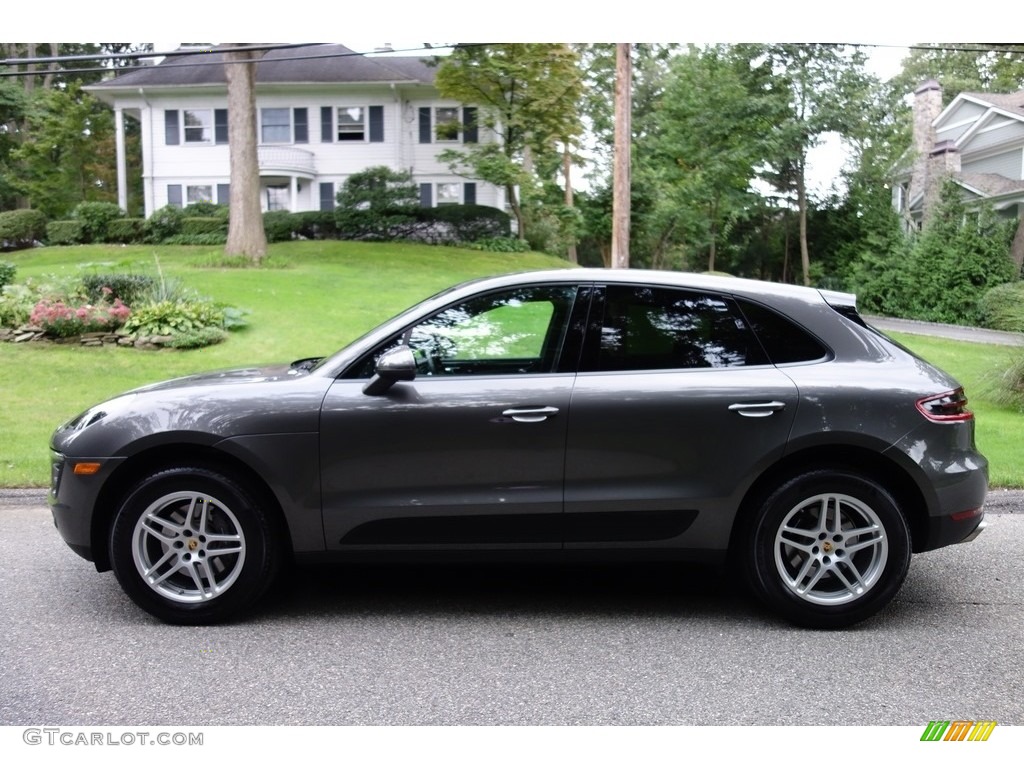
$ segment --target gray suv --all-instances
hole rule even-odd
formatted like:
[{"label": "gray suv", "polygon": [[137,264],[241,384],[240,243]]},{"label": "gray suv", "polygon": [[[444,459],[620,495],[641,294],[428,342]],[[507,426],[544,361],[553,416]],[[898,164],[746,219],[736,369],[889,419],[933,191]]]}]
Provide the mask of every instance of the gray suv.
[{"label": "gray suv", "polygon": [[805,627],[837,628],[863,620],[885,606],[902,586],[912,553],[970,540],[981,532],[988,463],[975,449],[973,420],[958,382],[863,323],[852,295],[740,279],[643,271],[565,270],[493,277],[452,288],[413,307],[327,358],[192,376],[137,389],[92,408],[58,428],[53,436],[51,506],[58,530],[73,550],[115,576],[140,607],[167,622],[197,624],[223,620],[249,608],[263,595],[286,559],[303,562],[515,557],[523,561],[629,558],[714,562],[743,573],[755,595],[780,614]]}]

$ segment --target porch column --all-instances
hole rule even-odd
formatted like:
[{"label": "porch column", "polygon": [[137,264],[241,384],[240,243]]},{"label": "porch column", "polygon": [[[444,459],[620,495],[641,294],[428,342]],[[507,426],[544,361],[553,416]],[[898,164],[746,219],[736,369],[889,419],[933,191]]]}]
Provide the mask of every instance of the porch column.
[{"label": "porch column", "polygon": [[125,130],[123,108],[115,108],[115,134],[117,182],[118,206],[128,214],[128,197],[125,144]]},{"label": "porch column", "polygon": [[298,191],[297,187],[298,183],[298,177],[293,174],[290,178],[290,198],[289,211],[293,212],[297,212],[298,198],[297,199]]}]

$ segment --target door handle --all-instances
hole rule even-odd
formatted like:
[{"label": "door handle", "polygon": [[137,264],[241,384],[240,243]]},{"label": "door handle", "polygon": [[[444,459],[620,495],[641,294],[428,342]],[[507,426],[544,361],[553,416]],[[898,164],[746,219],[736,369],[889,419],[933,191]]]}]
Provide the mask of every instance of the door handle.
[{"label": "door handle", "polygon": [[771,401],[762,403],[738,403],[730,405],[728,409],[742,416],[753,418],[761,418],[769,416],[774,412],[782,410],[786,407],[785,403],[777,401]]},{"label": "door handle", "polygon": [[535,423],[544,421],[549,417],[556,415],[559,411],[557,407],[547,406],[548,407],[525,408],[514,408],[508,409],[502,412],[502,416],[510,418],[521,423]]}]

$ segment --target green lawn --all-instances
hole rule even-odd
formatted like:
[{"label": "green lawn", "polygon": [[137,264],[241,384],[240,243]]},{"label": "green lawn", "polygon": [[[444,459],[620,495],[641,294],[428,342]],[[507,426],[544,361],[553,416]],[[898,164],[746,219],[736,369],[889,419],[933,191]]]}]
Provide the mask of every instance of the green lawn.
[{"label": "green lawn", "polygon": [[[251,270],[202,267],[220,257],[220,248],[150,246],[46,248],[3,255],[18,266],[17,280],[51,274],[75,274],[84,269],[154,272],[156,256],[165,275],[179,278],[214,299],[248,309],[250,326],[219,345],[192,351],[141,352],[132,349],[0,344],[0,487],[43,486],[48,482],[47,440],[54,427],[90,405],[135,386],[197,371],[264,362],[282,362],[330,353],[403,308],[455,282],[483,275],[564,266],[566,262],[539,254],[487,254],[469,250],[401,244],[374,244],[320,241],[271,245],[272,260],[282,268]],[[1020,350],[904,335],[899,340],[958,377],[966,387],[978,419],[978,443],[991,461],[993,487],[1024,487],[1024,468],[1020,446],[1024,445],[1024,413],[995,405],[984,396],[990,379]]]}]

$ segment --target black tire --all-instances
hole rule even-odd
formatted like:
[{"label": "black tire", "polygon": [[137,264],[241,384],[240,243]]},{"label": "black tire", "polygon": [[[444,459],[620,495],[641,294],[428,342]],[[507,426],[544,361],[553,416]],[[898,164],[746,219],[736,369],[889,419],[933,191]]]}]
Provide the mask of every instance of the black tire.
[{"label": "black tire", "polygon": [[891,494],[877,482],[849,471],[816,470],[794,478],[769,495],[757,511],[747,536],[744,556],[748,581],[754,593],[770,608],[798,625],[821,629],[844,628],[872,616],[892,600],[906,577],[911,555],[910,536],[906,520]]},{"label": "black tire", "polygon": [[110,563],[122,588],[137,605],[163,621],[174,624],[210,624],[224,621],[248,608],[270,588],[280,564],[273,520],[256,498],[232,478],[207,468],[181,468],[166,469],[143,480],[127,495],[115,517],[109,540]]}]

